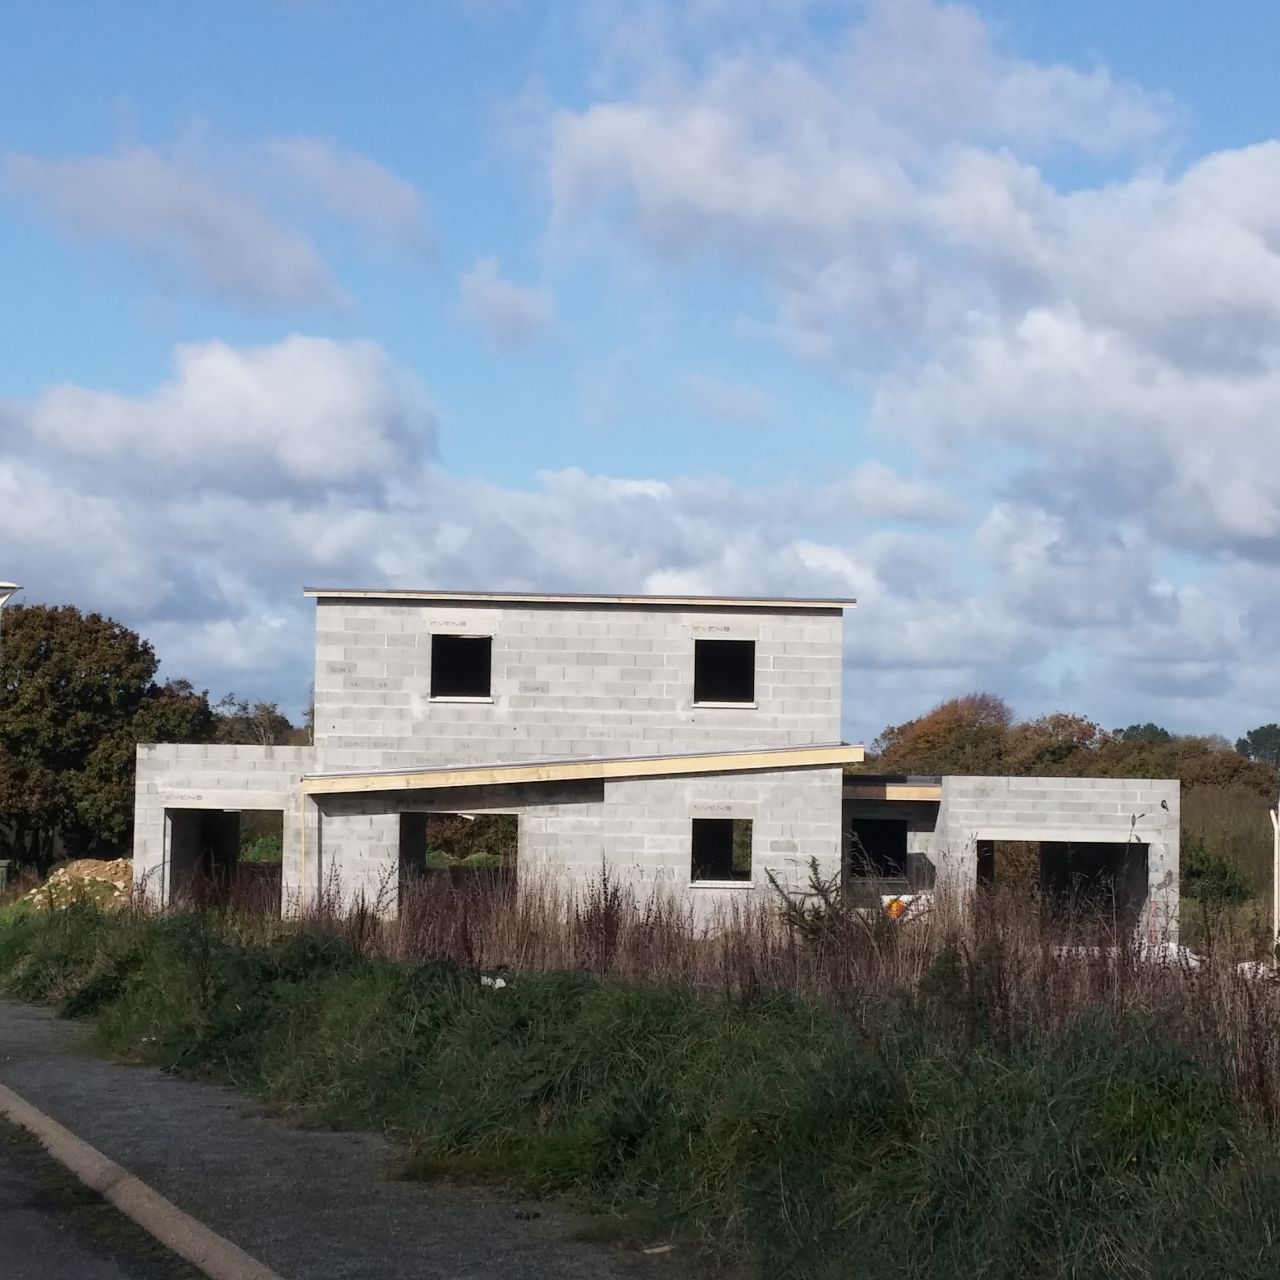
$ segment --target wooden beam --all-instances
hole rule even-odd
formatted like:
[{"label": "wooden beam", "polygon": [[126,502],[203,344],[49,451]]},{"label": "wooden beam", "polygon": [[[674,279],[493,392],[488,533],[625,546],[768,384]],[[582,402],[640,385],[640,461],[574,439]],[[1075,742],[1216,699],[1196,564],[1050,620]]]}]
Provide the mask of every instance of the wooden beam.
[{"label": "wooden beam", "polygon": [[628,758],[624,757],[495,765],[448,767],[420,770],[359,773],[303,777],[302,788],[308,794],[362,794],[378,792],[668,776],[755,772],[843,765],[863,761],[863,748],[858,745],[839,745],[752,752],[739,752]]},{"label": "wooden beam", "polygon": [[939,802],[942,797],[942,784],[882,783],[845,783],[843,793],[845,799],[890,801],[903,802]]}]

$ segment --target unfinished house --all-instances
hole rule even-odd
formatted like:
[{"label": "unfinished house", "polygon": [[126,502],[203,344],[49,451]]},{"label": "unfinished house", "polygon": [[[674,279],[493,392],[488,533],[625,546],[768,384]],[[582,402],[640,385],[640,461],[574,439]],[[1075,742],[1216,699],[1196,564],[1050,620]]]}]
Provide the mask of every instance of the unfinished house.
[{"label": "unfinished house", "polygon": [[1033,888],[1044,909],[1062,919],[1102,917],[1120,931],[1153,942],[1176,941],[1179,863],[1180,785],[1176,780],[983,776],[887,777],[859,774],[847,778],[843,793],[843,881],[846,892],[871,898],[926,893],[948,886],[964,892],[996,887]]},{"label": "unfinished house", "polygon": [[[852,888],[881,881],[894,889],[974,888],[1005,842],[1032,840],[1067,848],[1048,855],[1049,881],[1069,887],[1085,876],[1122,885],[1136,925],[1147,929],[1177,901],[1177,783],[1025,779],[891,780],[844,776],[863,751],[840,740],[844,600],[312,590],[316,602],[315,743],[310,747],[144,746],[138,748],[134,872],[156,902],[172,902],[194,883],[223,880],[234,871],[248,814],[277,811],[283,856],[277,885],[282,911],[326,896],[394,912],[405,883],[434,856],[433,831],[468,834],[469,860],[488,859],[526,876],[581,884],[607,866],[642,895],[657,887],[686,897],[700,911],[769,891],[769,878],[802,887],[812,864]],[[1085,854],[1084,844],[1112,847],[1112,854]]]}]

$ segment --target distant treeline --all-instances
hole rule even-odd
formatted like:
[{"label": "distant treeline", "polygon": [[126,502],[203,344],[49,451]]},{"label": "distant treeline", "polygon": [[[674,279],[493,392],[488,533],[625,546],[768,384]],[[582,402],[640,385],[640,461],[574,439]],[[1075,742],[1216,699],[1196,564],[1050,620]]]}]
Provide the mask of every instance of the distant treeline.
[{"label": "distant treeline", "polygon": [[1081,716],[1062,712],[1019,722],[1005,701],[989,693],[975,693],[944,702],[923,716],[884,729],[871,746],[861,770],[890,773],[1178,778],[1186,789],[1201,787],[1238,788],[1260,796],[1275,797],[1280,780],[1275,751],[1280,732],[1275,725],[1263,725],[1233,745],[1223,737],[1176,735],[1152,722],[1109,731]]}]

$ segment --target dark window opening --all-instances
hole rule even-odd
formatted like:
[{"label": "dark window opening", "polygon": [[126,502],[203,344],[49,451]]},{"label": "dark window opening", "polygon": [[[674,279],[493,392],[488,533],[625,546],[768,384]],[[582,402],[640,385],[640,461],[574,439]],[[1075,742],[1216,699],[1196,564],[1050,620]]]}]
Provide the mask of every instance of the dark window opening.
[{"label": "dark window opening", "polygon": [[518,846],[518,816],[513,814],[404,812],[400,816],[399,879],[402,894],[415,883],[422,883],[442,872],[449,883],[472,883],[479,879],[508,880],[515,875]]},{"label": "dark window opening", "polygon": [[692,819],[692,844],[691,881],[750,881],[752,877],[752,821],[748,819],[717,819]]},{"label": "dark window opening", "polygon": [[488,698],[491,693],[492,638],[436,634],[431,636],[431,697],[467,697]]},{"label": "dark window opening", "polygon": [[978,887],[984,889],[999,889],[1024,896],[1038,891],[1040,879],[1041,845],[1034,841],[1010,841],[978,840],[976,844]]},{"label": "dark window opening", "polygon": [[748,640],[700,640],[695,642],[694,701],[700,703],[733,702],[752,703],[755,699],[755,642]]},{"label": "dark window opening", "polygon": [[858,819],[853,822],[849,842],[848,868],[851,876],[861,878],[907,879],[907,839],[908,825],[905,820],[879,819]]},{"label": "dark window opening", "polygon": [[873,905],[884,895],[925,892],[934,889],[936,882],[936,868],[927,854],[908,850],[908,839],[911,823],[905,818],[862,817],[851,814],[846,806],[844,822],[844,887],[860,905]]}]

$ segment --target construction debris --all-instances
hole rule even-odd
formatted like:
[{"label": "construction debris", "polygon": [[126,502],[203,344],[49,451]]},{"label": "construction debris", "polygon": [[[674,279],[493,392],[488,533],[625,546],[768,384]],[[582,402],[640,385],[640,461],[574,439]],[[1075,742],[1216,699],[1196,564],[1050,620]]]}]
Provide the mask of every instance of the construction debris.
[{"label": "construction debris", "polygon": [[35,910],[60,910],[76,902],[87,901],[105,909],[122,906],[129,900],[132,886],[132,862],[128,857],[114,860],[78,859],[62,864],[53,871],[45,882],[23,895],[19,901],[29,903]]}]

